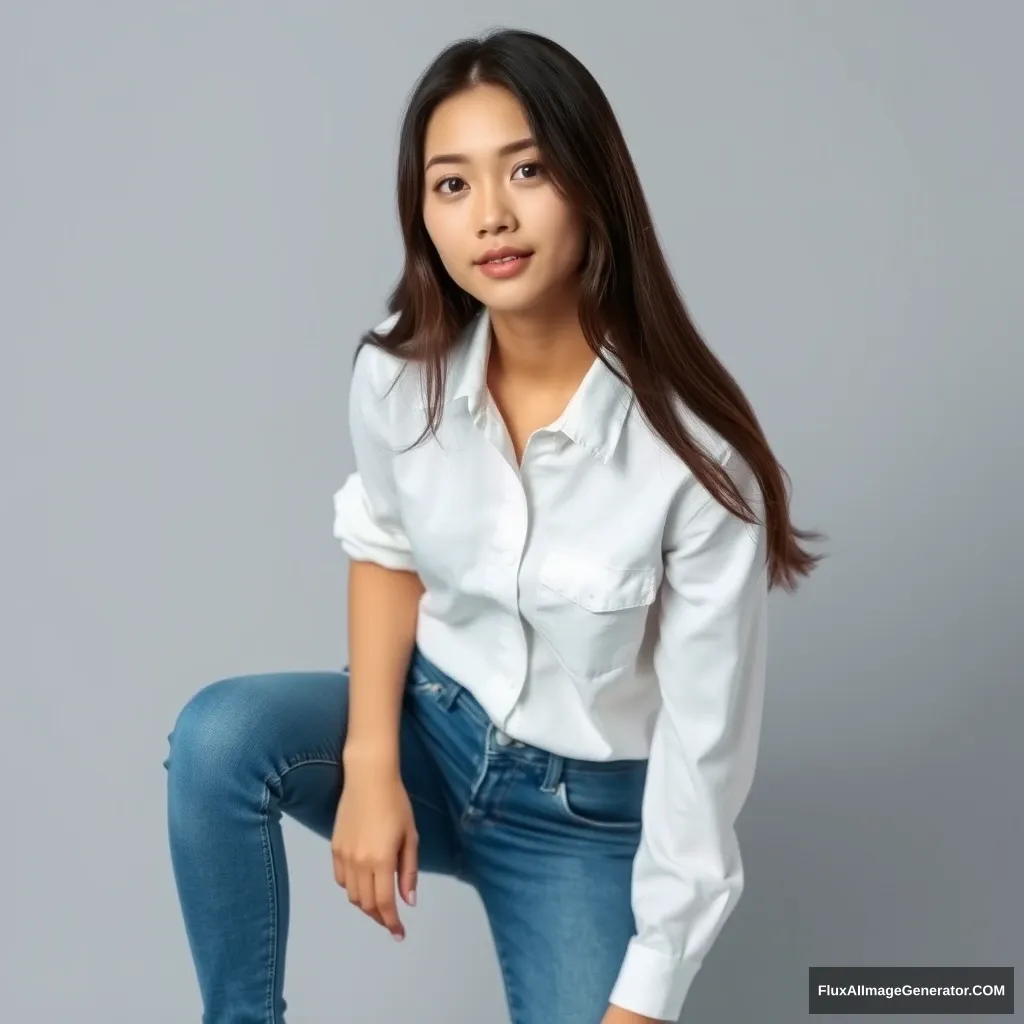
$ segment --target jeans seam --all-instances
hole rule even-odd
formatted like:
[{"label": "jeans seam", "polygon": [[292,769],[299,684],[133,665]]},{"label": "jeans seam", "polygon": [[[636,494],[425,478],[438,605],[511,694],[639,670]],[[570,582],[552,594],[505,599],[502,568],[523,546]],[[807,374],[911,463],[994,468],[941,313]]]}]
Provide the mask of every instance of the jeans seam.
[{"label": "jeans seam", "polygon": [[526,775],[520,763],[513,760],[500,765],[495,761],[491,764],[502,777],[496,785],[490,799],[490,807],[481,821],[481,825],[501,826],[506,820],[502,807],[502,803],[508,795],[514,784],[524,779]]},{"label": "jeans seam", "polygon": [[338,767],[337,759],[315,755],[301,757],[293,763],[287,765],[282,771],[272,773],[264,779],[264,791],[260,809],[261,829],[261,842],[263,847],[270,914],[270,947],[268,953],[268,981],[265,1010],[268,1024],[276,1024],[277,1018],[274,1002],[274,995],[278,973],[278,957],[277,952],[279,931],[276,868],[273,857],[273,850],[270,843],[268,822],[270,798],[274,789],[280,790],[283,779],[294,769],[313,764],[319,764]]},{"label": "jeans seam", "polygon": [[521,1018],[519,1013],[520,1007],[518,995],[512,982],[512,975],[509,969],[502,942],[498,929],[493,927],[492,932],[496,954],[503,977],[510,1019],[510,1024],[520,1024]]},{"label": "jeans seam", "polygon": [[470,788],[466,804],[460,819],[462,825],[467,825],[477,814],[477,808],[473,805],[485,780],[492,761],[490,753],[485,750],[481,760],[481,764],[475,779]]},{"label": "jeans seam", "polygon": [[267,964],[267,985],[265,1009],[267,1024],[275,1024],[274,993],[277,976],[278,901],[276,891],[276,873],[270,841],[268,824],[271,789],[271,780],[280,777],[272,776],[265,780],[263,797],[260,811],[261,831],[261,841],[263,848],[270,915],[270,939]]}]

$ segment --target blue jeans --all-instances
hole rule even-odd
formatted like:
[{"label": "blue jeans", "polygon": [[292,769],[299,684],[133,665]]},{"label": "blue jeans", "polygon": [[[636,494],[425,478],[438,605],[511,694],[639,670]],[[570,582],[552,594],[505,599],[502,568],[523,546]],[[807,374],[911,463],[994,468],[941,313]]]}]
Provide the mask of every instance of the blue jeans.
[{"label": "blue jeans", "polygon": [[[512,1024],[599,1024],[634,927],[630,901],[632,861],[639,839],[646,761],[589,762],[569,759],[511,740],[496,728],[470,693],[415,650],[406,682],[400,726],[401,772],[413,806],[419,838],[419,871],[450,875],[473,886],[483,901],[502,974]],[[328,840],[343,784],[340,762],[348,709],[348,671],[272,673],[224,679],[204,687],[183,708],[168,740],[168,825],[173,870],[204,1007],[204,1024],[282,1024],[285,1008],[282,985],[289,916],[288,876],[280,820],[282,812]],[[329,855],[324,862],[324,883],[334,885]]]}]

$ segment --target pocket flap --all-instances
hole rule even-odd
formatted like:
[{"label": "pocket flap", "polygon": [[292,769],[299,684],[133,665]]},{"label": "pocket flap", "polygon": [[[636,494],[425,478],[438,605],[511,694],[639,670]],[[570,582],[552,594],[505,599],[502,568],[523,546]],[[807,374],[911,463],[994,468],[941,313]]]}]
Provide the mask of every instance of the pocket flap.
[{"label": "pocket flap", "polygon": [[657,594],[658,572],[653,567],[622,568],[606,566],[574,552],[557,551],[549,553],[541,565],[538,577],[541,585],[591,612],[608,612],[650,605]]}]

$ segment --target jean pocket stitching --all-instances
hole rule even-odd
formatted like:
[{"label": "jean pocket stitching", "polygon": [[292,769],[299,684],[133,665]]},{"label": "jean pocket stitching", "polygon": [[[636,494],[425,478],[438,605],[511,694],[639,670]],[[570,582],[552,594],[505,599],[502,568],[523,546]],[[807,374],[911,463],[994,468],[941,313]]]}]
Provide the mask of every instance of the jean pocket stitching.
[{"label": "jean pocket stitching", "polygon": [[632,831],[639,831],[643,824],[639,821],[610,822],[597,820],[581,814],[572,808],[569,802],[565,781],[561,780],[557,786],[554,794],[560,808],[568,818],[576,823],[599,830],[627,832]]}]

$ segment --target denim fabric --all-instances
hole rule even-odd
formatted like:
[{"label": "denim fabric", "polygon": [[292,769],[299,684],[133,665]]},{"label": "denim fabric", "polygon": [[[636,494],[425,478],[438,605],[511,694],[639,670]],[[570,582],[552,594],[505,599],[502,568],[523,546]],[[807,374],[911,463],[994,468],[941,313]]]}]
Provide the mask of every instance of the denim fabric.
[{"label": "denim fabric", "polygon": [[[463,880],[478,892],[488,916],[512,1024],[599,1024],[634,929],[630,900],[632,862],[640,837],[646,761],[591,762],[567,759],[510,739],[497,729],[470,693],[415,650],[407,676],[401,720],[401,769],[417,819],[420,873],[443,873]],[[203,1003],[205,1024],[283,1024],[285,1008],[282,986],[289,915],[288,875],[280,821],[282,812],[327,839],[331,833],[342,784],[340,760],[347,720],[348,672],[269,673],[224,679],[202,688],[181,711],[168,741],[168,827],[173,870]],[[325,867],[325,884],[334,884],[329,863]]]}]

